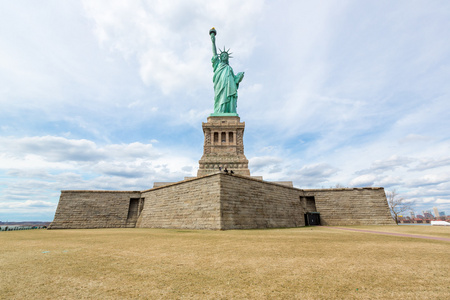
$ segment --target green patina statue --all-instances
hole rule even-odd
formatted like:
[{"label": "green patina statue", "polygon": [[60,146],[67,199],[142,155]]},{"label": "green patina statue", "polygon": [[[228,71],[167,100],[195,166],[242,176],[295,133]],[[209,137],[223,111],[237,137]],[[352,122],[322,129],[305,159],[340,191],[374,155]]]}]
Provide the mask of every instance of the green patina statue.
[{"label": "green patina statue", "polygon": [[229,65],[229,58],[231,58],[229,50],[220,50],[220,54],[218,56],[215,42],[216,30],[213,28],[209,31],[212,43],[213,56],[212,58],[214,90],[215,94],[214,99],[214,112],[211,116],[230,115],[238,116],[236,111],[238,94],[237,93],[238,87],[244,76],[244,71],[234,75],[233,69]]}]

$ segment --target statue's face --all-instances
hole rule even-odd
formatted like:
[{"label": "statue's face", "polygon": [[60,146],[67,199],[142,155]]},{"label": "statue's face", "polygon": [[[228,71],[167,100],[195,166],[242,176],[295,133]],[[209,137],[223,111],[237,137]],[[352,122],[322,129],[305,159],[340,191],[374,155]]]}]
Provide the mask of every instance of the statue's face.
[{"label": "statue's face", "polygon": [[221,61],[228,61],[228,57],[229,58],[227,53],[225,52],[224,52],[220,54],[220,57]]}]

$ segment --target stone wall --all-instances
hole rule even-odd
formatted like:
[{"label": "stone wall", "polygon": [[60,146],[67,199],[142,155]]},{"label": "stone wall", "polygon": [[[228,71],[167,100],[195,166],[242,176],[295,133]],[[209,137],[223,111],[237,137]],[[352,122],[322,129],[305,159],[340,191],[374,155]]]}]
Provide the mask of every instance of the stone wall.
[{"label": "stone wall", "polygon": [[107,228],[130,227],[135,227],[136,220],[127,220],[130,203],[130,199],[140,198],[141,192],[104,191],[62,191],[53,222],[50,224],[49,229],[87,228]]},{"label": "stone wall", "polygon": [[293,227],[304,226],[304,212],[299,199],[300,190],[273,183],[266,182],[242,176],[221,175],[221,187],[222,191],[221,195],[222,229],[247,229],[260,228]]},{"label": "stone wall", "polygon": [[384,190],[383,188],[369,188],[351,188],[329,189],[324,189],[304,190],[304,196],[314,196],[317,211],[320,212],[321,221],[321,225],[335,226],[346,225],[396,225],[390,214]]},{"label": "stone wall", "polygon": [[394,225],[395,223],[391,217],[383,188],[325,189],[317,189],[303,190],[239,175],[230,175],[218,173],[165,185],[142,192],[98,191],[62,191],[54,220],[48,229],[71,228],[91,228],[134,227],[203,229],[242,229],[304,226],[304,212],[319,211],[322,225],[334,226],[345,225]]},{"label": "stone wall", "polygon": [[287,187],[279,184],[269,183],[243,176],[235,175],[234,176],[218,173],[157,188],[142,192],[142,196],[145,200],[145,205],[135,227],[164,228],[210,229],[239,229],[289,227],[295,227],[304,226],[304,215],[299,198],[300,190]]},{"label": "stone wall", "polygon": [[220,224],[220,177],[216,175],[210,175],[199,178],[187,180],[142,192],[142,196],[145,200],[144,208],[135,227],[162,228],[212,229],[221,229]]}]

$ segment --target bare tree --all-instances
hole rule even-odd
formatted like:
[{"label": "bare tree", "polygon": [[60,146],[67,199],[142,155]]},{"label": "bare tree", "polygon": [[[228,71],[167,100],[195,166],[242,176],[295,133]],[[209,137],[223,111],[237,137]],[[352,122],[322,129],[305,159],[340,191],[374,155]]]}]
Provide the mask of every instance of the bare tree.
[{"label": "bare tree", "polygon": [[392,190],[387,192],[386,194],[388,203],[390,210],[391,215],[397,224],[398,224],[398,216],[403,212],[407,211],[412,210],[412,204],[411,202],[407,202],[403,197],[399,197],[398,192],[397,194],[396,188]]},{"label": "bare tree", "polygon": [[330,188],[344,188],[346,187],[339,183],[335,184],[334,186],[330,186]]}]

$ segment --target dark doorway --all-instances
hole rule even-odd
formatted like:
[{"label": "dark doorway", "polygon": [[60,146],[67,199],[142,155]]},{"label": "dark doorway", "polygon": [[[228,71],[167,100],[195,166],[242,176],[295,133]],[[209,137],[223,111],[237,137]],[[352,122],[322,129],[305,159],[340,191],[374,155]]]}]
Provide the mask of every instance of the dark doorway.
[{"label": "dark doorway", "polygon": [[320,225],[320,213],[316,212],[307,212],[309,213],[305,213],[305,226],[316,226]]},{"label": "dark doorway", "polygon": [[137,221],[139,216],[143,210],[145,198],[130,198],[129,207],[127,218],[127,226],[130,227],[134,227]]},{"label": "dark doorway", "polygon": [[128,214],[127,219],[132,219],[137,218],[139,210],[139,202],[140,198],[131,198],[130,200]]}]

